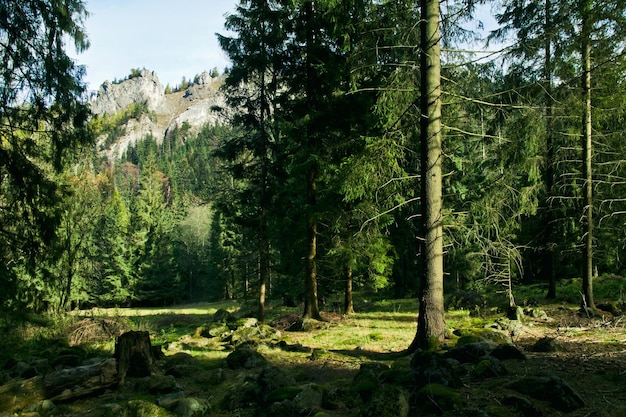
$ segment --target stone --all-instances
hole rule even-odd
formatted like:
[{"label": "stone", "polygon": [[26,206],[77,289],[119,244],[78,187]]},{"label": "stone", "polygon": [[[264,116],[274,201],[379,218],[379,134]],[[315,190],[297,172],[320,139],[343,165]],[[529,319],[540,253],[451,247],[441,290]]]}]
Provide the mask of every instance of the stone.
[{"label": "stone", "polygon": [[418,415],[433,413],[434,414],[440,414],[462,408],[462,397],[460,393],[450,387],[435,383],[433,384],[429,384],[421,388],[415,395],[417,406],[421,414]]},{"label": "stone", "polygon": [[95,99],[90,102],[90,106],[93,113],[101,116],[105,114],[111,115],[117,113],[131,104],[145,102],[149,108],[153,110],[159,107],[164,101],[164,90],[155,72],[142,69],[137,76],[118,83],[104,82],[97,91]]},{"label": "stone", "polygon": [[269,416],[292,417],[299,417],[301,416],[298,411],[293,401],[287,400],[282,400],[284,401],[274,403],[270,405],[267,415]]},{"label": "stone", "polygon": [[132,400],[134,401],[129,401],[121,415],[125,415],[125,417],[174,417],[174,415],[165,409],[147,401],[141,400]]},{"label": "stone", "polygon": [[293,400],[294,406],[295,404],[297,410],[302,414],[306,414],[308,415],[320,409],[322,404],[322,390],[318,385],[314,384],[309,384],[302,387],[301,391],[297,394]]},{"label": "stone", "polygon": [[524,417],[541,417],[542,413],[540,409],[528,399],[520,396],[510,395],[503,398],[502,403],[505,405],[512,407],[521,412]]},{"label": "stone", "polygon": [[216,323],[225,323],[232,320],[233,318],[232,314],[227,310],[225,309],[218,309],[213,315],[213,322]]},{"label": "stone", "polygon": [[529,350],[536,352],[549,353],[558,351],[561,347],[560,346],[555,338],[548,337],[544,337],[540,339],[532,346],[531,346]]},{"label": "stone", "polygon": [[494,343],[482,340],[475,342],[455,346],[455,347],[447,351],[444,355],[447,358],[456,360],[462,363],[474,363],[484,356],[489,354],[496,346]]},{"label": "stone", "polygon": [[511,344],[500,344],[489,354],[497,359],[504,360],[526,360],[527,358],[525,354],[521,350],[515,346]]},{"label": "stone", "polygon": [[458,374],[451,364],[447,361],[445,357],[437,353],[429,351],[419,351],[414,354],[411,360],[411,371],[414,377],[417,386],[422,387],[431,384],[438,384],[443,386],[456,387],[462,385]]},{"label": "stone", "polygon": [[210,411],[210,405],[208,401],[195,398],[184,398],[175,402],[175,404],[172,410],[180,417],[199,417],[203,416]]},{"label": "stone", "polygon": [[238,348],[229,354],[226,358],[226,363],[230,369],[242,369],[240,368],[250,369],[266,365],[267,361],[261,354],[254,350],[246,347]]},{"label": "stone", "polygon": [[361,364],[359,371],[353,378],[351,385],[351,387],[355,392],[359,393],[362,399],[367,402],[376,389],[380,386],[380,377],[382,373],[390,369],[388,365],[378,362],[369,362]]},{"label": "stone", "polygon": [[508,371],[502,362],[498,359],[492,356],[485,356],[477,362],[472,370],[471,375],[474,378],[481,379],[485,378],[500,377],[508,374]]},{"label": "stone", "polygon": [[363,417],[407,417],[409,413],[409,393],[403,388],[398,386],[385,384],[380,386],[373,394],[371,400],[364,405],[360,414]]},{"label": "stone", "polygon": [[539,372],[539,373],[522,378],[510,384],[509,388],[536,399],[550,402],[554,408],[562,411],[571,412],[584,406],[584,402],[580,395],[574,391],[568,383],[558,376],[549,372]]}]

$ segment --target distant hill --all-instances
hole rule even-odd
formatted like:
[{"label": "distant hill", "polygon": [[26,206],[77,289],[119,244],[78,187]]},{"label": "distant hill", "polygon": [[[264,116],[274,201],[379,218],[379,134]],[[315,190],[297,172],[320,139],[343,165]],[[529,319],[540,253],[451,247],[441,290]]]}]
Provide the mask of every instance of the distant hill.
[{"label": "distant hill", "polygon": [[112,159],[119,158],[129,146],[151,134],[160,143],[175,126],[182,127],[186,121],[191,132],[196,132],[206,124],[221,124],[226,122],[226,117],[213,109],[217,107],[225,108],[225,98],[220,89],[224,81],[223,77],[211,77],[208,72],[203,72],[184,90],[166,94],[155,72],[144,69],[136,73],[133,77],[114,83],[108,81],[104,82],[89,103],[93,113],[101,117],[114,116],[134,105],[145,103],[148,111],[136,118],[129,118],[120,129],[120,133],[113,142],[104,135],[98,138],[99,149]]}]

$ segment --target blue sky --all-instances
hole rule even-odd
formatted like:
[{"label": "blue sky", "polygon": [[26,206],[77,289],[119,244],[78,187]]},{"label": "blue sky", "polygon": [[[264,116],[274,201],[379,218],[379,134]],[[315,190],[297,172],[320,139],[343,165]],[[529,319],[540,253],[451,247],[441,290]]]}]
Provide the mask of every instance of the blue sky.
[{"label": "blue sky", "polygon": [[68,52],[76,59],[78,64],[86,66],[87,74],[86,79],[90,90],[97,90],[105,80],[121,79],[127,76],[132,68],[145,68],[156,72],[163,86],[169,83],[172,86],[180,83],[183,76],[189,78],[205,70],[209,70],[216,67],[221,70],[230,64],[217,43],[215,33],[226,33],[223,26],[225,13],[233,13],[238,0],[86,0],[86,7],[90,14],[84,25],[91,44],[90,48],[77,56],[71,47]]}]

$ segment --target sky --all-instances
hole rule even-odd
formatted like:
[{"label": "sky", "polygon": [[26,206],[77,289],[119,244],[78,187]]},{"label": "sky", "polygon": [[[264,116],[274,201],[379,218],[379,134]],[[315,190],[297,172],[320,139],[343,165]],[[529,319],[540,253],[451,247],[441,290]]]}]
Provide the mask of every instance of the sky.
[{"label": "sky", "polygon": [[[97,91],[103,81],[127,78],[133,68],[155,71],[163,87],[169,84],[172,88],[181,83],[183,77],[190,79],[204,71],[216,68],[221,71],[230,64],[226,56],[218,45],[215,33],[228,34],[224,27],[225,15],[234,12],[238,0],[84,0],[90,15],[83,24],[90,41],[90,49],[78,55],[70,46],[68,52],[79,64],[86,67],[86,80],[89,91]],[[484,8],[482,17],[492,21],[489,11]]]},{"label": "sky", "polygon": [[88,89],[95,92],[104,81],[125,78],[132,68],[146,69],[155,71],[162,85],[174,86],[180,84],[183,76],[189,79],[200,73],[217,67],[221,71],[230,64],[218,45],[215,33],[227,34],[224,28],[225,14],[234,12],[237,0],[85,0],[86,7],[90,15],[83,24],[90,42],[89,50],[78,54],[70,46],[67,53],[74,58],[78,64],[86,66],[86,75],[84,79],[88,84]]}]

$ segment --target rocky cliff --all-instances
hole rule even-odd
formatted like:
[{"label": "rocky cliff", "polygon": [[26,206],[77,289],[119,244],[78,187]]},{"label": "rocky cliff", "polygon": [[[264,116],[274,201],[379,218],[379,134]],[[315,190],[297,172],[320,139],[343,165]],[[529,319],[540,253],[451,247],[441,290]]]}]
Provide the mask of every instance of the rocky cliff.
[{"label": "rocky cliff", "polygon": [[151,115],[146,114],[137,119],[130,119],[124,126],[124,134],[117,138],[116,142],[109,146],[105,147],[105,137],[98,138],[100,147],[110,158],[119,158],[129,146],[146,137],[146,135],[151,135],[160,143],[175,126],[181,127],[184,122],[188,124],[192,133],[198,131],[206,124],[220,124],[226,122],[225,117],[213,109],[217,107],[225,107],[225,98],[220,89],[223,83],[223,77],[211,77],[206,71],[195,78],[196,82],[190,85],[186,90],[166,94],[157,76],[153,71],[142,70],[135,76],[118,83],[104,82],[90,103],[93,114],[100,116],[107,115],[111,116],[124,110],[135,103],[146,103]]}]

